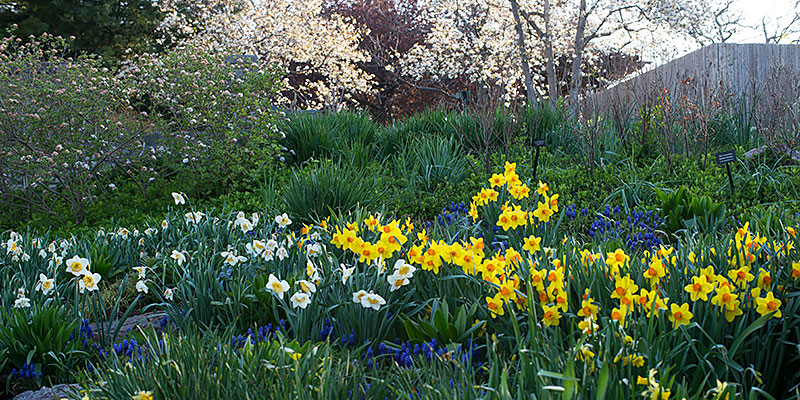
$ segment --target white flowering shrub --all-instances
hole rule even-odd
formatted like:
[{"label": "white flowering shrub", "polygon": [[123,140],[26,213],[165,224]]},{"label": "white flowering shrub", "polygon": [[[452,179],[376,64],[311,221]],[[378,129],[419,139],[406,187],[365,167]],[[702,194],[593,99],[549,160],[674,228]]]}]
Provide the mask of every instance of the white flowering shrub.
[{"label": "white flowering shrub", "polygon": [[110,164],[132,165],[147,173],[152,173],[152,167],[140,160],[149,158],[141,138],[149,122],[135,114],[128,100],[129,88],[99,63],[98,59],[82,56],[74,58],[63,56],[70,40],[45,34],[27,41],[12,37],[0,38],[0,163],[0,200],[4,205],[23,208],[58,216],[60,210],[54,206],[55,201],[66,205],[73,220],[79,222],[84,219],[85,208],[100,191],[97,183]]}]

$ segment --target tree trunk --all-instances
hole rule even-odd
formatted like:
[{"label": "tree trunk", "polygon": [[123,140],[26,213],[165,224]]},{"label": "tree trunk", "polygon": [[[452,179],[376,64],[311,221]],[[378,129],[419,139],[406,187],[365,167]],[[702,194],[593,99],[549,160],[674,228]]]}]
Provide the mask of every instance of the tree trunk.
[{"label": "tree trunk", "polygon": [[585,44],[585,29],[587,16],[586,15],[586,0],[581,0],[580,3],[578,24],[577,25],[574,51],[575,53],[572,64],[572,87],[570,93],[571,99],[573,106],[573,110],[577,111],[578,107],[579,97],[582,84],[582,73],[581,69],[582,61],[582,55]]},{"label": "tree trunk", "polygon": [[528,103],[533,104],[539,99],[534,89],[533,82],[530,70],[528,57],[525,44],[524,32],[520,20],[519,5],[517,0],[510,0],[515,26],[517,33],[517,40],[520,54],[520,58],[526,89]]},{"label": "tree trunk", "polygon": [[554,105],[558,98],[557,77],[556,78],[552,40],[552,34],[550,12],[550,0],[545,0],[544,3],[545,38],[546,66],[549,95],[549,104]]}]

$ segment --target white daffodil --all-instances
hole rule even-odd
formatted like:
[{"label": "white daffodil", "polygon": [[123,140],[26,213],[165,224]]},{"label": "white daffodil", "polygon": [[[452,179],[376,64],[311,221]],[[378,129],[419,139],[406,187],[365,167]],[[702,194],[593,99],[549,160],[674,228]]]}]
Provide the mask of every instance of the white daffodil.
[{"label": "white daffodil", "polygon": [[82,258],[77,255],[66,261],[66,271],[71,273],[75,276],[80,276],[89,271],[90,264],[89,260],[85,258]]},{"label": "white daffodil", "polygon": [[186,223],[195,223],[193,224],[199,223],[202,218],[205,214],[201,212],[189,212],[185,214],[185,217]]},{"label": "white daffodil", "polygon": [[320,243],[316,242],[312,243],[311,243],[306,246],[306,252],[308,257],[315,257],[319,255],[322,250],[322,247]]},{"label": "white daffodil", "polygon": [[266,286],[267,290],[271,291],[277,295],[283,300],[283,296],[290,288],[289,284],[284,280],[279,280],[274,274],[270,274],[268,282]]},{"label": "white daffodil", "polygon": [[290,300],[293,308],[300,308],[305,309],[310,303],[310,297],[307,293],[301,292],[297,292],[291,296]]},{"label": "white daffodil", "polygon": [[279,244],[278,243],[276,240],[272,239],[269,239],[266,244],[266,248],[274,253],[277,249]]},{"label": "white daffodil", "polygon": [[175,260],[180,267],[183,263],[187,261],[187,259],[186,255],[182,252],[176,250],[172,250],[170,257],[171,258]]},{"label": "white daffodil", "polygon": [[276,252],[275,254],[281,261],[287,257],[288,257],[288,253],[287,249],[283,247],[279,247]]},{"label": "white daffodil", "polygon": [[281,214],[283,215],[279,215],[275,217],[275,222],[281,227],[279,228],[284,228],[292,223],[291,219],[290,219],[286,213]]},{"label": "white daffodil", "polygon": [[145,282],[146,281],[141,280],[137,281],[135,288],[136,287],[137,292],[142,292],[146,294],[150,293],[149,292],[149,289]]},{"label": "white daffodil", "polygon": [[369,293],[364,290],[360,290],[358,291],[353,293],[353,302],[361,304],[362,300],[367,294]]},{"label": "white daffodil", "polygon": [[144,266],[137,266],[132,268],[138,273],[138,279],[141,280],[145,278],[146,274],[146,267]]},{"label": "white daffodil", "polygon": [[139,246],[143,246],[145,242],[145,241],[143,237],[139,239],[138,244]]},{"label": "white daffodil", "polygon": [[394,267],[395,273],[393,273],[399,277],[407,278],[410,279],[413,275],[416,269],[413,265],[409,264],[403,259],[399,259],[395,262]]},{"label": "white daffodil", "polygon": [[54,254],[52,258],[49,262],[49,267],[50,269],[54,269],[59,267],[63,261],[63,257]]},{"label": "white daffodil", "polygon": [[[151,237],[158,232],[157,229],[150,227],[151,228],[147,228],[144,232],[146,236]],[[165,220],[164,222],[166,222]]]},{"label": "white daffodil", "polygon": [[19,246],[19,245],[17,241],[13,239],[10,239],[6,242],[7,254],[11,254],[16,252],[18,250]]},{"label": "white daffodil", "polygon": [[220,255],[225,259],[223,264],[234,266],[240,262],[247,261],[247,257],[240,256],[234,251],[236,250],[230,250],[221,252]]},{"label": "white daffodil", "polygon": [[361,298],[361,303],[362,307],[367,308],[371,308],[375,310],[379,310],[381,306],[386,304],[386,302],[380,295],[370,292]]},{"label": "white daffodil", "polygon": [[307,276],[312,282],[319,283],[320,279],[320,275],[318,269],[311,260],[307,260],[306,270],[306,274]]},{"label": "white daffodil", "polygon": [[296,283],[303,292],[308,293],[315,293],[317,289],[316,290],[316,285],[312,282],[305,280],[298,280]]},{"label": "white daffodil", "polygon": [[345,268],[344,264],[340,264],[340,270],[342,274],[342,284],[346,284],[347,281],[354,272],[356,267],[354,266],[350,268]]},{"label": "white daffodil", "polygon": [[408,285],[410,281],[409,281],[407,277],[398,275],[396,272],[387,277],[388,282],[390,285],[390,291],[395,291],[403,286]]},{"label": "white daffodil", "polygon": [[46,250],[45,249],[41,249],[38,254],[39,254],[40,258],[47,258],[48,254]]},{"label": "white daffodil", "polygon": [[250,220],[246,218],[243,212],[240,212],[237,218],[234,223],[235,225],[241,229],[243,233],[247,233],[254,229],[254,225]]},{"label": "white daffodil", "polygon": [[174,296],[174,292],[173,294],[174,289],[169,288],[165,288],[164,294],[164,298],[167,300],[172,301]]},{"label": "white daffodil", "polygon": [[273,261],[274,257],[274,251],[267,249],[261,254],[261,257],[266,261]]},{"label": "white daffodil", "polygon": [[251,219],[253,226],[256,226],[260,220],[259,216],[258,214],[254,212],[251,216]]},{"label": "white daffodil", "polygon": [[26,291],[27,290],[23,287],[21,287],[17,289],[17,297],[25,297]]},{"label": "white daffodil", "polygon": [[162,220],[161,225],[162,230],[166,230],[168,228],[169,224],[167,220]]},{"label": "white daffodil", "polygon": [[79,281],[79,289],[82,294],[85,290],[94,291],[98,289],[98,284],[101,279],[100,273],[93,273],[86,271],[82,276]]},{"label": "white daffodil", "polygon": [[128,229],[120,227],[119,229],[118,227],[116,234],[123,239],[127,239],[129,234],[130,233]]},{"label": "white daffodil", "polygon": [[26,308],[31,307],[30,300],[29,298],[25,297],[20,297],[15,300],[13,307],[16,308]]},{"label": "white daffodil", "polygon": [[185,204],[186,200],[183,194],[181,193],[173,192],[171,193],[176,205],[183,204]]},{"label": "white daffodil", "polygon": [[44,274],[40,274],[39,279],[35,287],[37,291],[41,290],[44,295],[48,295],[50,291],[52,291],[55,287],[55,283],[54,279],[48,279]]},{"label": "white daffodil", "polygon": [[246,244],[245,246],[248,254],[255,257],[260,255],[266,248],[265,242],[257,239],[251,242]]}]

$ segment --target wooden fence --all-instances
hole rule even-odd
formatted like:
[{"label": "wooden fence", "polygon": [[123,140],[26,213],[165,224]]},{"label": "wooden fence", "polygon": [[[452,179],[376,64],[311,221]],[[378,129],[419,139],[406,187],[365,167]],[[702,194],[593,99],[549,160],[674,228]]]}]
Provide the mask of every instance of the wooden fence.
[{"label": "wooden fence", "polygon": [[709,45],[662,65],[636,74],[602,91],[587,95],[584,100],[596,107],[604,108],[613,104],[639,104],[644,101],[654,100],[654,96],[671,95],[673,99],[685,95],[692,97],[709,98],[710,93],[753,99],[768,81],[782,75],[800,76],[800,45],[770,44],[726,44]]}]

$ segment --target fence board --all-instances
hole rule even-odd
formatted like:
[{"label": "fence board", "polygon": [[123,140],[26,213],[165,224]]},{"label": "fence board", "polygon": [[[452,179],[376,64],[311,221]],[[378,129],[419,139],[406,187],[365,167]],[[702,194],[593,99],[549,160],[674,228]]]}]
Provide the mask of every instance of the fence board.
[{"label": "fence board", "polygon": [[708,91],[728,90],[732,96],[745,96],[746,100],[757,94],[761,84],[769,79],[777,66],[800,74],[800,45],[780,44],[731,44],[725,43],[709,45],[659,66],[633,75],[604,90],[586,95],[584,100],[602,108],[614,102],[637,103],[647,101],[647,97],[666,89],[671,94],[681,93],[683,83],[686,79],[690,79],[695,85],[693,93],[701,96]]}]

